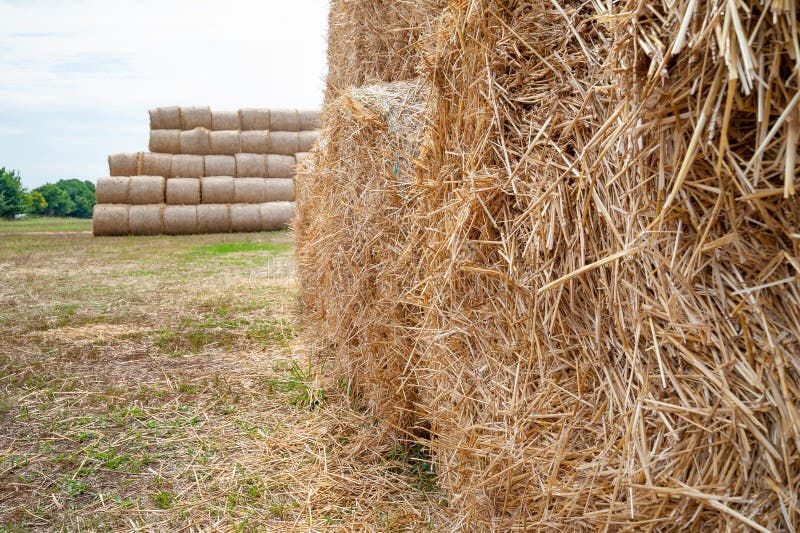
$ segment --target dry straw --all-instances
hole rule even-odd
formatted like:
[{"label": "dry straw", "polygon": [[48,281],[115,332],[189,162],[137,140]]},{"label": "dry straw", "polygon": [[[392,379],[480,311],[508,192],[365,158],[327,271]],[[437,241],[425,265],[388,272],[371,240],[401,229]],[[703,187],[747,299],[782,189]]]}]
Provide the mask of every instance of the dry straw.
[{"label": "dry straw", "polygon": [[235,178],[228,176],[214,176],[201,179],[201,197],[203,203],[214,204],[233,203],[234,199],[234,180],[239,178]]},{"label": "dry straw", "polygon": [[264,178],[256,178],[244,177],[234,179],[234,203],[247,203],[252,204],[265,202],[267,195],[267,180]]},{"label": "dry straw", "polygon": [[109,171],[110,175],[114,177],[119,176],[132,176],[140,174],[140,153],[121,153],[109,155],[108,159]]},{"label": "dry straw", "polygon": [[234,155],[242,151],[247,151],[241,149],[239,131],[235,130],[226,130],[224,131],[213,131],[209,132],[209,153],[217,155]]},{"label": "dry straw", "polygon": [[134,205],[157,204],[163,203],[165,198],[165,178],[161,176],[134,176],[130,178],[130,190],[129,203]]},{"label": "dry straw", "polygon": [[193,205],[168,205],[163,207],[163,230],[165,234],[172,235],[180,235],[193,234],[197,233],[198,224],[197,215],[197,206]]},{"label": "dry straw", "polygon": [[298,111],[293,109],[273,109],[270,113],[270,124],[269,129],[274,131],[289,132],[296,132],[300,130],[300,121]]},{"label": "dry straw", "polygon": [[136,154],[140,156],[141,162],[140,169],[135,175],[144,175],[170,177],[172,176],[172,168],[173,156],[169,154],[153,153]]},{"label": "dry straw", "polygon": [[231,226],[231,230],[235,232],[256,232],[261,231],[262,227],[260,204],[232,204],[230,208]]},{"label": "dry straw", "polygon": [[130,177],[125,176],[99,177],[96,186],[96,203],[101,204],[111,203],[114,204],[125,204],[129,203],[130,197]]},{"label": "dry straw", "polygon": [[231,228],[230,215],[230,206],[226,204],[205,204],[197,206],[197,216],[198,220],[197,231],[200,233],[225,233],[230,232]]},{"label": "dry straw", "polygon": [[264,154],[268,154],[268,131],[264,130],[252,130],[248,131],[242,131],[240,135],[241,145],[241,152],[245,153]]},{"label": "dry straw", "polygon": [[294,202],[282,201],[269,202],[260,204],[259,208],[261,220],[261,231],[274,231],[288,229],[290,221],[294,212],[295,206]]},{"label": "dry straw", "polygon": [[240,110],[239,111],[241,126],[241,130],[258,130],[265,131],[270,129],[270,109],[245,108]]},{"label": "dry straw", "polygon": [[272,178],[283,178],[281,179],[293,178],[295,175],[296,160],[293,156],[271,154],[266,156],[267,173],[267,177]]},{"label": "dry straw", "polygon": [[211,111],[211,130],[215,131],[236,130],[241,129],[241,123],[238,111]]},{"label": "dry straw", "polygon": [[149,111],[150,119],[150,126],[151,130],[167,129],[168,130],[181,130],[181,117],[180,108],[176,106],[173,107],[160,107]]},{"label": "dry straw", "polygon": [[235,156],[236,162],[237,177],[241,178],[246,177],[256,177],[267,178],[267,156],[262,154],[239,153]]},{"label": "dry straw", "polygon": [[204,174],[204,160],[203,156],[195,155],[178,155],[172,156],[171,171],[170,177],[177,178],[201,178]]},{"label": "dry straw", "polygon": [[96,204],[93,209],[93,234],[96,236],[116,236],[127,235],[129,232],[128,216],[129,206],[120,204]]},{"label": "dry straw", "polygon": [[268,149],[269,153],[280,155],[292,155],[300,151],[298,139],[299,135],[297,132],[275,131],[269,131]]},{"label": "dry straw", "polygon": [[183,107],[180,109],[181,117],[181,129],[186,130],[193,130],[196,128],[202,128],[208,130],[212,129],[212,114],[209,106],[202,106],[200,107]]},{"label": "dry straw", "polygon": [[162,206],[159,204],[151,205],[132,205],[129,209],[129,230],[132,235],[157,235],[162,233]]},{"label": "dry straw", "polygon": [[166,203],[174,205],[196,205],[200,203],[201,196],[200,179],[194,178],[173,178],[166,181]]},{"label": "dry straw", "polygon": [[159,130],[150,130],[149,150],[152,152],[173,154],[177,154],[181,153],[181,130],[170,130],[163,129]]},{"label": "dry straw", "polygon": [[198,127],[190,130],[180,132],[180,154],[203,155],[207,155],[212,154],[210,140],[210,132],[205,128]]},{"label": "dry straw", "polygon": [[265,180],[266,191],[265,192],[265,202],[293,202],[295,199],[295,190],[294,179],[290,178],[270,178]]},{"label": "dry straw", "polygon": [[204,157],[204,175],[209,176],[236,176],[236,162],[234,156],[228,155],[210,155]]}]

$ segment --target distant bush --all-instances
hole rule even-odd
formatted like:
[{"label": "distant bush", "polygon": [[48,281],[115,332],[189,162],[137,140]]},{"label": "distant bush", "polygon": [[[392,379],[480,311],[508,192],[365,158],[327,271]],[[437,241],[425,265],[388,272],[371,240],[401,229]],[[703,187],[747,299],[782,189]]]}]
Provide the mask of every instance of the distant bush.
[{"label": "distant bush", "polygon": [[24,212],[26,207],[26,199],[24,191],[21,184],[21,179],[18,173],[12,170],[8,170],[4,167],[0,167],[0,218],[13,219],[15,216]]},{"label": "distant bush", "polygon": [[95,186],[93,182],[86,180],[82,181],[77,179],[67,179],[65,180],[59,180],[55,185],[65,192],[69,197],[73,205],[71,209],[66,216],[81,218],[91,218],[94,204],[95,206]]},{"label": "distant bush", "polygon": [[67,217],[74,208],[74,204],[69,195],[57,185],[48,183],[35,189],[32,193],[39,193],[44,199],[46,203],[44,214],[48,216],[54,216]]},{"label": "distant bush", "polygon": [[17,171],[8,170],[4,167],[0,167],[0,218],[12,219],[17,215],[24,213],[35,215],[83,218],[91,218],[96,199],[94,183],[88,180],[70,179],[64,179],[38,187],[29,193],[22,187],[20,175]]}]

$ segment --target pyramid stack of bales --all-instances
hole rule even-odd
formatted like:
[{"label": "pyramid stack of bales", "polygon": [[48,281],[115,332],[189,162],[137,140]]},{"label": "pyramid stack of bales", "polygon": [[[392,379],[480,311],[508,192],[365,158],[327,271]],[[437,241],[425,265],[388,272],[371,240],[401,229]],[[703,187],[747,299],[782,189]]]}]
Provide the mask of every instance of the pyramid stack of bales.
[{"label": "pyramid stack of bales", "polygon": [[319,113],[314,111],[246,109],[233,112],[213,111],[207,107],[166,107],[150,110],[150,152],[116,154],[109,156],[110,177],[100,178],[97,184],[97,205],[94,212],[94,235],[145,235],[267,231],[286,228],[294,209],[294,180],[296,161],[312,148],[319,136]]},{"label": "pyramid stack of bales", "polygon": [[[405,80],[360,87],[337,87],[324,106],[322,142],[298,175],[297,251],[304,299],[366,404],[400,435],[424,436],[453,512],[453,529],[509,531],[548,529],[746,530],[794,531],[800,527],[800,210],[796,184],[800,113],[797,7],[791,3],[745,4],[720,0],[598,3],[534,1],[459,0],[431,8],[408,57],[417,63]],[[331,22],[359,19],[361,9],[380,9],[379,2],[332,2]],[[398,17],[399,28],[379,28],[382,35],[404,35],[406,21]],[[378,31],[365,25],[363,39]]]}]

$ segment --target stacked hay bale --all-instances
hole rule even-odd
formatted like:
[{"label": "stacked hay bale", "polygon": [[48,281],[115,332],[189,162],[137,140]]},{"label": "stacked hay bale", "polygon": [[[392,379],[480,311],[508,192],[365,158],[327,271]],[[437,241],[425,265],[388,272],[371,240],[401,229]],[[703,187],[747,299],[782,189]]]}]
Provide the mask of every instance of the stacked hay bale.
[{"label": "stacked hay bale", "polygon": [[122,235],[183,234],[273,230],[285,228],[294,210],[294,182],[296,155],[301,157],[313,147],[319,136],[319,113],[314,111],[255,109],[243,109],[235,112],[213,111],[207,107],[168,107],[151,110],[150,152],[109,155],[110,177],[99,179],[97,185],[97,206],[94,213],[94,235]]},{"label": "stacked hay bale", "polygon": [[[322,144],[298,178],[298,257],[305,299],[359,387],[380,414],[409,434],[423,425],[431,430],[429,446],[454,512],[454,526],[471,530],[600,529],[796,530],[800,525],[797,498],[800,488],[800,213],[795,182],[800,125],[796,9],[792,4],[741,5],[720,0],[605,4],[481,0],[452,2],[416,52],[425,83],[360,88],[326,104]],[[345,173],[373,177],[356,198],[344,196],[336,186]],[[348,273],[332,274],[329,256],[345,256]],[[382,331],[358,309],[377,309],[387,327]],[[425,113],[420,116],[417,86],[431,95]],[[326,216],[353,226],[337,232],[325,224]],[[393,156],[398,145],[414,156],[410,162]],[[335,158],[334,154],[361,154],[357,159]],[[378,226],[372,212],[391,223]]]}]

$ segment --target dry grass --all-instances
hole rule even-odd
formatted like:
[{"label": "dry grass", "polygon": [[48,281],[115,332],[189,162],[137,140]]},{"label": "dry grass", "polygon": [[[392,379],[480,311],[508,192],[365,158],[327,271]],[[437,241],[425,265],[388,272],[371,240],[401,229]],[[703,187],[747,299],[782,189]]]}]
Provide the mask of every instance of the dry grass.
[{"label": "dry grass", "polygon": [[434,530],[440,522],[440,499],[419,448],[395,448],[380,442],[381,425],[353,403],[345,382],[334,375],[320,377],[325,361],[297,336],[304,329],[297,308],[290,234],[269,234],[103,239],[80,234],[0,237],[0,531],[59,530],[168,530],[371,531]]}]

